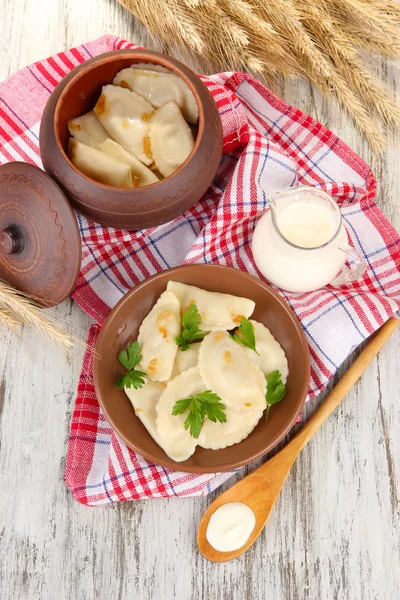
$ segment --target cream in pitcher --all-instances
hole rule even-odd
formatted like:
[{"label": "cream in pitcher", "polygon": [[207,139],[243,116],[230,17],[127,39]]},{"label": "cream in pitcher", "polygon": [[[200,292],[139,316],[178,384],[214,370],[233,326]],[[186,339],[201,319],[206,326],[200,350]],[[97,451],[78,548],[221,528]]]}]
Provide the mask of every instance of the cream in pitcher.
[{"label": "cream in pitcher", "polygon": [[[261,273],[273,284],[285,290],[295,292],[304,292],[316,290],[328,284],[339,285],[349,283],[361,277],[365,270],[366,264],[361,254],[349,245],[346,231],[338,205],[328,194],[316,188],[305,186],[299,186],[273,194],[269,199],[269,208],[257,223],[253,236],[252,249],[254,260]],[[353,262],[352,268],[345,267],[345,262],[349,257]]]}]

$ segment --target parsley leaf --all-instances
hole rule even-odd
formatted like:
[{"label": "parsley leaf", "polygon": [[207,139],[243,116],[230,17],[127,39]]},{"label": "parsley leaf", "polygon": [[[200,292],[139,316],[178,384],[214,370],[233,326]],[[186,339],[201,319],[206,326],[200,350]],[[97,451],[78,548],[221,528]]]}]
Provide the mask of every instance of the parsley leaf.
[{"label": "parsley leaf", "polygon": [[232,337],[238,342],[247,347],[251,349],[258,354],[259,354],[256,349],[256,342],[255,338],[254,327],[250,320],[245,317],[243,317],[240,322],[239,328],[237,334],[232,334]]},{"label": "parsley leaf", "polygon": [[189,409],[189,413],[184,423],[185,430],[189,429],[190,435],[195,438],[198,438],[204,421],[207,417],[213,422],[226,422],[225,405],[221,402],[221,398],[216,394],[209,390],[196,394],[185,399],[178,400],[173,407],[172,412],[173,416],[183,414]]},{"label": "parsley leaf", "polygon": [[203,339],[206,334],[200,328],[201,317],[198,311],[197,305],[193,302],[182,315],[182,331],[175,339],[177,345],[180,346],[182,351],[188,350],[190,343]]},{"label": "parsley leaf", "polygon": [[117,379],[115,385],[118,389],[131,388],[139,389],[145,384],[144,378],[147,377],[145,372],[139,370],[135,370],[135,366],[139,363],[142,358],[139,342],[135,341],[119,353],[118,358],[119,362],[123,365],[128,372],[123,376]]},{"label": "parsley leaf", "polygon": [[281,374],[279,370],[272,371],[266,378],[267,382],[266,402],[267,400],[266,422],[268,422],[269,413],[271,406],[283,399],[285,395],[286,391],[285,385],[281,379]]},{"label": "parsley leaf", "polygon": [[190,398],[183,399],[176,402],[174,406],[172,411],[172,415],[175,416],[180,414],[184,414],[189,407],[190,407],[192,400],[191,396]]},{"label": "parsley leaf", "polygon": [[147,377],[146,373],[139,370],[132,370],[116,381],[115,384],[118,389],[124,389],[125,387],[129,389],[133,387],[136,389],[140,388],[145,384],[144,377]]},{"label": "parsley leaf", "polygon": [[139,363],[142,358],[138,341],[134,341],[136,342],[131,343],[128,347],[120,352],[118,356],[118,359],[123,366],[129,371],[133,369]]}]

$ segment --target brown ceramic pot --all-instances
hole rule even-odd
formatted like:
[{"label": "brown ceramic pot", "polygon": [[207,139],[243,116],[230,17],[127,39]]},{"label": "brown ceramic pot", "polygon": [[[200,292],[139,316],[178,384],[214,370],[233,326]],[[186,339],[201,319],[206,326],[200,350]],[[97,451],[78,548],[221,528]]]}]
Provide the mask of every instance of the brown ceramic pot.
[{"label": "brown ceramic pot", "polygon": [[[103,54],[93,58],[71,71],[54,90],[48,101],[43,114],[40,131],[40,152],[44,168],[69,196],[75,208],[83,214],[101,224],[126,229],[137,229],[158,225],[173,219],[193,206],[205,193],[217,170],[222,153],[222,125],[217,107],[207,88],[193,71],[178,61],[160,53],[140,50],[122,50]],[[66,121],[90,111],[97,102],[103,85],[111,83],[117,72],[137,62],[148,62],[163,65],[184,79],[192,91],[199,107],[199,118],[194,149],[183,165],[170,176],[156,184],[136,189],[122,189],[101,184],[89,178],[76,169],[67,156],[69,134]]]},{"label": "brown ceramic pot", "polygon": [[[110,313],[101,330],[96,349],[94,364],[94,379],[97,398],[110,425],[129,447],[156,464],[186,472],[209,473],[225,471],[243,466],[270,451],[285,435],[293,425],[305,401],[310,379],[310,368],[308,346],[302,327],[288,304],[269,286],[253,276],[235,269],[214,265],[186,265],[161,272],[138,285],[125,295]],[[268,424],[263,416],[257,426],[247,438],[241,442],[221,450],[208,450],[198,447],[193,455],[186,461],[177,463],[170,459],[151,437],[137,416],[126,394],[115,387],[115,380],[126,372],[117,360],[118,353],[137,338],[139,326],[166,287],[169,279],[200,287],[207,290],[242,296],[252,299],[257,304],[252,317],[266,325],[282,346],[288,359],[289,373],[285,398],[271,408]]]}]

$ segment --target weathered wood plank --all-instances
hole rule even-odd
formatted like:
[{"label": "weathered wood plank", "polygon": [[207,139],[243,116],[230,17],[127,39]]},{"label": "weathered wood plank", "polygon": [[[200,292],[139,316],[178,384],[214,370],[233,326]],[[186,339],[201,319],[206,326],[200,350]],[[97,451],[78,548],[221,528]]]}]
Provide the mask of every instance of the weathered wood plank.
[{"label": "weathered wood plank", "polygon": [[[400,418],[397,399],[400,380],[400,333],[391,340],[341,406],[303,452],[290,475],[273,514],[260,540],[246,555],[227,565],[211,565],[197,553],[195,541],[196,526],[213,496],[203,499],[177,499],[134,502],[89,510],[74,501],[63,483],[66,438],[80,366],[80,354],[73,363],[24,330],[18,338],[3,330],[0,334],[0,476],[3,490],[0,499],[0,593],[3,600],[86,600],[90,599],[187,600],[242,599],[289,600],[395,600],[400,586],[399,570]],[[17,3],[1,0],[0,40],[11,40],[2,52],[0,79],[29,63],[108,32],[151,47],[151,42],[143,29],[113,0],[24,1]],[[395,139],[382,159],[372,158],[364,142],[331,101],[322,100],[318,92],[305,83],[295,82],[285,85],[284,98],[313,115],[334,130],[372,164],[380,185],[378,203],[396,226],[400,229],[400,152]],[[91,320],[68,300],[56,311],[85,332]],[[377,61],[376,73],[383,73],[393,90],[399,82],[396,68]],[[318,402],[314,402],[305,412],[312,412]]]}]

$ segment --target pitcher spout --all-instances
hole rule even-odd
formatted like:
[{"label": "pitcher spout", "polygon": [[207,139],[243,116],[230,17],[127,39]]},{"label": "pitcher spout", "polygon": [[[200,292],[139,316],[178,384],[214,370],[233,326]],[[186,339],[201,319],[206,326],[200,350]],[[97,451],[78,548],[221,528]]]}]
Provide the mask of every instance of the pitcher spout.
[{"label": "pitcher spout", "polygon": [[280,199],[284,196],[284,191],[282,192],[277,192],[268,197],[268,205],[270,209],[271,215],[273,221],[277,226],[278,208],[278,203]]},{"label": "pitcher spout", "polygon": [[292,202],[294,198],[298,196],[304,188],[300,186],[297,187],[287,188],[276,192],[268,196],[268,204],[271,210],[271,214],[272,220],[276,228],[279,229],[278,223],[279,221],[279,213],[284,209],[287,204]]}]

